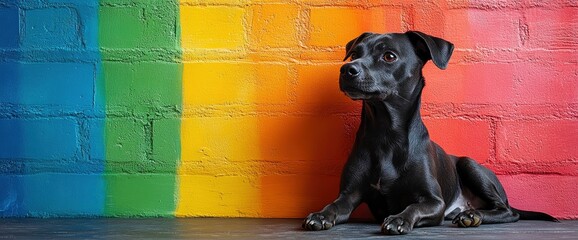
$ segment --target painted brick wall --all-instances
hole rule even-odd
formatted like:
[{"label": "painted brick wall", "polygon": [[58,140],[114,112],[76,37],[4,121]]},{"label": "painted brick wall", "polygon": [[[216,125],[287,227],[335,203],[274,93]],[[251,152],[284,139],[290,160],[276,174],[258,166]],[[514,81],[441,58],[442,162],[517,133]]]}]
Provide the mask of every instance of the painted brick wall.
[{"label": "painted brick wall", "polygon": [[103,184],[101,177],[103,158],[92,158],[104,149],[101,145],[91,139],[102,139],[102,133],[91,130],[90,126],[102,119],[103,113],[94,104],[99,100],[95,95],[100,56],[98,52],[96,1],[10,1],[2,0],[0,4],[0,95],[0,216],[48,216],[93,215],[100,214],[103,206]]},{"label": "painted brick wall", "polygon": [[[450,153],[471,156],[498,173],[514,206],[523,209],[545,211],[562,218],[578,218],[578,204],[573,196],[578,192],[578,105],[578,24],[576,20],[578,5],[575,1],[413,0],[202,0],[161,1],[116,0],[0,0],[0,216],[170,216],[301,217],[322,207],[336,196],[340,172],[353,141],[358,122],[360,103],[351,101],[338,91],[337,77],[346,42],[365,31],[388,32],[418,30],[447,39],[457,46],[447,71],[442,71],[430,64],[426,68],[423,114],[432,137]],[[355,216],[368,217],[367,210],[361,209]]]}]

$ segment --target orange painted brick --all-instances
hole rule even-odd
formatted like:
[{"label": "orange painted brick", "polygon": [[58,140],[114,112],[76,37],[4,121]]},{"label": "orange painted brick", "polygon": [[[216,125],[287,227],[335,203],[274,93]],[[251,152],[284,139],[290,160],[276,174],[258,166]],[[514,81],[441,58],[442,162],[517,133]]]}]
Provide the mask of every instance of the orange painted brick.
[{"label": "orange painted brick", "polygon": [[444,33],[445,15],[447,11],[438,4],[442,4],[446,1],[423,1],[411,7],[409,12],[413,27],[413,29],[424,32],[431,35],[440,37],[444,37]]},{"label": "orange painted brick", "polygon": [[[303,116],[263,117],[259,118],[260,144],[261,157],[265,160],[286,162],[291,161],[304,161],[304,165],[310,160],[310,167],[318,169],[321,172],[326,172],[330,168],[335,167],[335,163],[341,163],[346,159],[350,148],[344,120],[338,116],[314,116]],[[337,168],[341,168],[341,164],[338,164]]]},{"label": "orange painted brick", "polygon": [[264,48],[271,47],[294,47],[298,46],[298,25],[297,20],[299,13],[299,7],[295,5],[283,4],[264,4],[262,5],[254,5],[253,10],[251,41],[255,46]]},{"label": "orange painted brick", "polygon": [[330,8],[326,7],[320,8],[315,7],[310,9],[310,36],[307,44],[314,46],[344,46],[349,41],[358,36],[363,32],[374,32],[378,33],[391,32],[397,32],[401,30],[401,9],[397,8],[388,8],[378,7],[366,9],[352,8],[340,8],[336,7]]},{"label": "orange painted brick", "polygon": [[320,176],[319,174],[309,175],[297,174],[299,175],[268,175],[260,177],[261,201],[261,210],[263,215],[268,217],[285,218],[303,218],[313,211],[319,211],[327,204],[334,200],[338,194],[339,184],[339,176]]},{"label": "orange painted brick", "polygon": [[290,82],[294,79],[290,69],[287,65],[272,63],[257,63],[252,65],[254,73],[252,81],[255,85],[256,96],[255,103],[260,104],[283,104],[289,101],[291,93],[289,89]]},{"label": "orange painted brick", "polygon": [[331,105],[347,103],[352,103],[353,101],[345,96],[339,89],[339,70],[342,64],[317,64],[313,65],[297,65],[297,84],[296,95],[298,103],[313,104],[322,104]]}]

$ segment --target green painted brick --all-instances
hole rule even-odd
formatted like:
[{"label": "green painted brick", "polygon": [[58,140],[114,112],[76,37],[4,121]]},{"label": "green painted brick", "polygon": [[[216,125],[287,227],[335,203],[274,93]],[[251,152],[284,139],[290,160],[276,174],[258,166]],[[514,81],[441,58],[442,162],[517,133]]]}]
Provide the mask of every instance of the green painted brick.
[{"label": "green painted brick", "polygon": [[152,2],[151,4],[137,7],[133,6],[102,6],[99,8],[100,36],[99,42],[101,47],[108,48],[161,48],[178,49],[180,44],[178,25],[178,5],[171,3],[158,3]]},{"label": "green painted brick", "polygon": [[146,136],[143,124],[133,119],[125,119],[107,118],[106,121],[105,131],[106,145],[106,160],[107,164],[106,167],[107,172],[111,172],[116,163],[135,163],[147,161],[146,156],[147,147]]},{"label": "green painted brick", "polygon": [[161,62],[143,63],[134,63],[104,62],[106,101],[108,107],[121,106],[127,107],[136,112],[149,112],[162,107],[173,106],[180,106],[182,103],[182,64]]},{"label": "green painted brick", "polygon": [[157,216],[168,217],[172,216],[176,206],[175,196],[176,182],[176,176],[173,174],[109,174],[105,176],[107,184],[107,195],[105,201],[105,216],[139,216],[144,217]]},{"label": "green painted brick", "polygon": [[107,7],[103,6],[99,8],[100,34],[99,42],[101,47],[116,48],[129,48],[139,46],[141,41],[143,41],[145,25],[141,18],[143,10],[139,8],[119,7]]},{"label": "green painted brick", "polygon": [[105,177],[106,183],[105,216],[173,216],[176,204],[177,179],[176,171],[180,156],[180,109],[182,105],[182,74],[183,68],[180,62],[179,0],[101,0],[99,10],[99,44],[104,61],[101,69],[103,74],[96,86],[96,92],[104,95],[104,106],[106,110],[105,129],[105,146],[106,154]]},{"label": "green painted brick", "polygon": [[180,160],[180,119],[161,119],[153,122],[153,161],[161,166],[162,170],[175,173],[177,169],[177,165]]}]

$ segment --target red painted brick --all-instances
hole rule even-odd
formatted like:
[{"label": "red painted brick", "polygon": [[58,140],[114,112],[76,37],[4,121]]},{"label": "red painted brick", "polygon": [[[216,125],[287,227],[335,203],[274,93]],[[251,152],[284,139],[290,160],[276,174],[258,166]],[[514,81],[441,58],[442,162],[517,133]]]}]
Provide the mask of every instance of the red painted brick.
[{"label": "red painted brick", "polygon": [[[576,63],[578,58],[578,51],[556,51],[545,49],[529,49],[531,50],[516,52],[515,57],[516,55],[516,60],[524,62],[555,62],[559,64],[564,63]],[[513,55],[510,51],[509,55]]]},{"label": "red painted brick", "polygon": [[521,14],[515,11],[490,11],[470,9],[466,10],[458,9],[460,10],[449,10],[445,15],[445,20],[443,26],[446,39],[455,44],[456,48],[511,48],[520,46],[519,25],[521,18]]},{"label": "red painted brick", "polygon": [[485,121],[476,121],[456,119],[425,119],[424,121],[428,129],[431,139],[439,145],[449,154],[460,156],[468,156],[480,162],[485,162],[489,160],[490,156],[490,124]]},{"label": "red painted brick", "polygon": [[570,176],[578,176],[578,164],[576,164],[576,161],[558,161],[554,162],[503,162],[486,166],[491,169],[497,174],[502,175],[525,174],[548,174]]},{"label": "red painted brick", "polygon": [[529,175],[524,174],[520,175],[498,176],[505,189],[509,199],[509,202],[513,207],[525,210],[531,210],[545,212],[556,217],[565,218],[575,218],[578,211],[578,203],[575,196],[578,191],[578,177],[574,176],[540,175]]},{"label": "red painted brick", "polygon": [[515,99],[514,88],[516,84],[514,80],[514,68],[511,64],[501,63],[491,64],[485,63],[458,65],[451,65],[445,70],[441,70],[435,67],[432,63],[428,63],[424,69],[424,73],[426,81],[423,97],[424,102],[437,103],[466,103],[489,104],[512,103]]},{"label": "red painted brick", "polygon": [[438,5],[443,3],[431,1],[423,1],[419,4],[413,5],[410,12],[411,22],[415,30],[419,30],[432,35],[440,37],[444,37],[444,30],[443,26],[445,25],[445,16],[446,12],[444,8]]},{"label": "red painted brick", "polygon": [[526,3],[528,7],[537,7],[553,9],[567,6],[570,7],[578,7],[578,2],[571,0],[527,0]]},{"label": "red painted brick", "polygon": [[516,8],[520,8],[522,5],[522,1],[494,0],[478,0],[474,1],[468,0],[452,0],[447,2],[450,9],[459,8],[464,8],[487,9],[495,9]]},{"label": "red painted brick", "polygon": [[549,10],[538,8],[535,8],[527,10],[526,15],[529,37],[528,35],[529,46],[533,48],[560,49],[567,49],[575,51],[578,47],[578,41],[575,36],[578,35],[578,23],[576,20],[576,16],[578,16],[578,8],[573,8],[553,9]]},{"label": "red painted brick", "polygon": [[551,103],[578,103],[578,97],[578,67],[578,63],[567,63],[551,62],[549,63],[541,62],[535,63],[521,63],[515,65],[515,77],[517,80],[516,91],[516,102],[528,104]]},{"label": "red painted brick", "polygon": [[536,120],[534,121],[505,121],[498,124],[496,140],[497,148],[497,158],[499,162],[505,163],[509,162],[516,163],[535,163],[540,162],[547,163],[566,162],[570,161],[574,162],[578,162],[578,148],[575,147],[578,142],[578,120]]}]

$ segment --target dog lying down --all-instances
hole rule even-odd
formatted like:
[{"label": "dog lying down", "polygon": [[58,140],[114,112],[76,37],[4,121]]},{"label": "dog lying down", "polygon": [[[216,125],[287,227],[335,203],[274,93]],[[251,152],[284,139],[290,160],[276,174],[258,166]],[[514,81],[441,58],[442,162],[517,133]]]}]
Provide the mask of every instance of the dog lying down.
[{"label": "dog lying down", "polygon": [[443,149],[431,140],[420,115],[421,94],[425,84],[421,69],[429,59],[440,69],[446,68],[454,47],[451,42],[419,32],[385,34],[365,33],[347,43],[345,60],[352,59],[340,68],[339,88],[351,99],[363,101],[361,121],[351,153],[342,173],[338,198],[318,212],[312,213],[302,222],[305,230],[325,230],[347,221],[352,211],[362,203],[366,203],[375,219],[382,222],[381,233],[394,235],[409,233],[415,227],[420,227],[440,225],[445,218],[462,227],[475,227],[484,224],[516,222],[520,219],[558,221],[556,218],[544,213],[519,210],[510,206],[505,191],[494,173],[469,157],[459,157],[446,154]]}]

